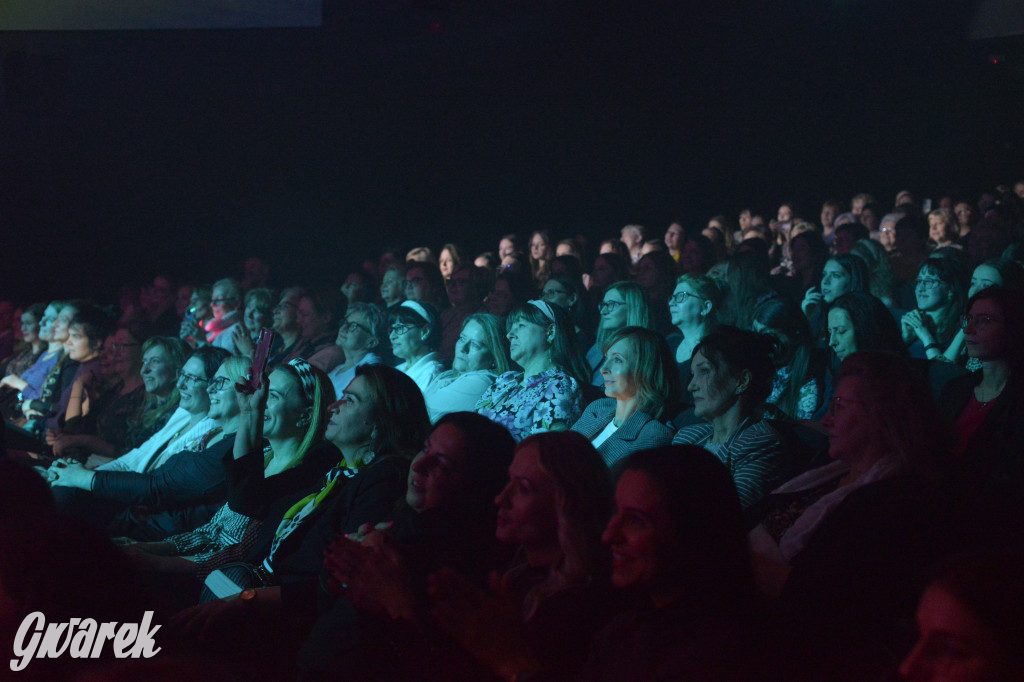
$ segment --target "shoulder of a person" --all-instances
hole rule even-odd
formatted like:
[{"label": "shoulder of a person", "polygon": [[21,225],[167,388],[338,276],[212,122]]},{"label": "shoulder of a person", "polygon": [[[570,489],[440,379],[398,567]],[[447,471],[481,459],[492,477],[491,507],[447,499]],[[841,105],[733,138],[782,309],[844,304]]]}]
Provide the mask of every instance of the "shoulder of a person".
[{"label": "shoulder of a person", "polygon": [[709,424],[695,424],[684,427],[677,432],[672,440],[673,444],[692,444],[706,439],[713,432],[713,427]]}]

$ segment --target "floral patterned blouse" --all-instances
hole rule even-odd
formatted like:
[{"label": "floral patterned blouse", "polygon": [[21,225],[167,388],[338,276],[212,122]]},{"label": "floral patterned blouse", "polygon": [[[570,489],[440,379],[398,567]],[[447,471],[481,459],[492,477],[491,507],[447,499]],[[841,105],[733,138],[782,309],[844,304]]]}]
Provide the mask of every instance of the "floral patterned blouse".
[{"label": "floral patterned blouse", "polygon": [[[806,383],[800,388],[796,412],[792,417],[796,419],[811,419],[817,408],[819,399],[817,383],[812,379]],[[773,380],[772,390],[767,402],[776,405],[782,393],[790,383],[791,367],[787,366],[778,369]]]},{"label": "floral patterned blouse", "polygon": [[524,373],[513,371],[502,374],[482,396],[475,408],[476,412],[507,428],[518,442],[532,434],[549,430],[559,425],[566,429],[576,422],[581,415],[581,391],[576,380],[558,368],[552,368],[523,380]]}]

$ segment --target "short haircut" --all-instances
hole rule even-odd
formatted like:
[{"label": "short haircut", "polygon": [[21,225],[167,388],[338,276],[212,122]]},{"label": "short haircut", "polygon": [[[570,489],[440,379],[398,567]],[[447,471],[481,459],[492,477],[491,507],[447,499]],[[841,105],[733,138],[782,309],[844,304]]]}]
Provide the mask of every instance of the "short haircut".
[{"label": "short haircut", "polygon": [[212,285],[212,289],[221,288],[229,299],[237,301],[241,301],[241,289],[238,281],[230,277],[218,280]]},{"label": "short haircut", "polygon": [[702,339],[693,352],[695,356],[698,351],[718,369],[726,369],[735,376],[745,369],[750,375],[748,387],[742,395],[742,401],[748,407],[759,405],[765,402],[770,395],[775,374],[775,368],[772,360],[773,344],[765,335],[731,326],[721,326]]},{"label": "short haircut", "polygon": [[372,418],[375,429],[372,445],[373,451],[381,456],[394,455],[410,457],[421,449],[430,427],[430,422],[421,390],[411,378],[403,372],[382,364],[365,364],[356,366],[355,376],[364,378],[368,384],[373,408]]},{"label": "short haircut", "polygon": [[251,305],[255,305],[257,309],[264,311],[272,312],[278,300],[271,289],[267,288],[255,288],[246,293],[244,302],[245,308]]}]

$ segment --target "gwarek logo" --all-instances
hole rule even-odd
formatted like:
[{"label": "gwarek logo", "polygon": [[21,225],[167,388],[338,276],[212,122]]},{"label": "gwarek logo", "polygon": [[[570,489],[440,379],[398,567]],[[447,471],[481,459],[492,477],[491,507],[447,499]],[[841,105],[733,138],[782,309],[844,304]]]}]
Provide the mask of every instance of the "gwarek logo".
[{"label": "gwarek logo", "polygon": [[44,613],[36,611],[26,616],[19,628],[14,643],[13,653],[17,657],[10,660],[10,670],[17,672],[25,669],[33,658],[58,658],[66,653],[73,658],[99,658],[107,641],[111,640],[115,658],[151,658],[161,650],[155,643],[153,636],[162,626],[151,627],[153,611],[146,611],[141,624],[129,623],[119,625],[115,622],[98,623],[92,618],[73,618],[67,623],[46,623]]}]

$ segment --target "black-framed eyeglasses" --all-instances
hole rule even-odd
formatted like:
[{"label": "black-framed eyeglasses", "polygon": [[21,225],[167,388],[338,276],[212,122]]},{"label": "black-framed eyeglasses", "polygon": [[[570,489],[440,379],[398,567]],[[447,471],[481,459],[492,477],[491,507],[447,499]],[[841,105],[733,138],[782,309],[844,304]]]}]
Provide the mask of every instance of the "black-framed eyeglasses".
[{"label": "black-framed eyeglasses", "polygon": [[941,279],[929,277],[918,277],[915,282],[916,287],[920,288],[923,290],[933,290],[943,283]]},{"label": "black-framed eyeglasses", "polygon": [[693,293],[685,291],[681,291],[672,295],[669,300],[669,303],[678,305],[683,303],[688,298],[693,298],[699,300],[704,300],[703,297]]},{"label": "black-framed eyeglasses", "polygon": [[195,385],[209,383],[209,380],[198,376],[189,374],[182,372],[180,375],[179,382],[187,386],[191,384]]},{"label": "black-framed eyeglasses", "polygon": [[600,314],[604,314],[612,312],[620,306],[626,305],[625,301],[618,301],[610,300],[608,301],[603,301],[598,304],[598,310]]},{"label": "black-framed eyeglasses", "polygon": [[1000,323],[1005,322],[1003,318],[985,314],[966,314],[960,317],[960,324],[962,329],[966,329],[970,324],[977,328],[985,328],[994,323]]},{"label": "black-framed eyeglasses", "polygon": [[219,376],[208,381],[207,391],[212,393],[221,391],[227,386],[230,381],[229,377]]},{"label": "black-framed eyeglasses", "polygon": [[390,330],[390,334],[394,336],[403,336],[413,329],[415,325],[399,323],[391,324]]}]

